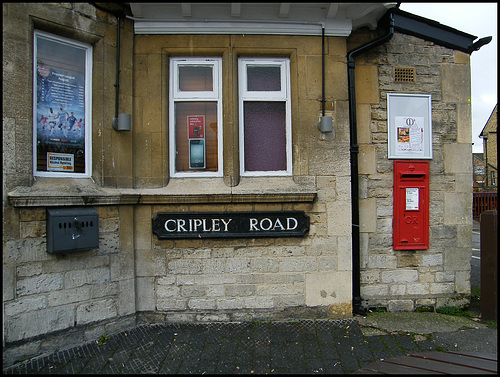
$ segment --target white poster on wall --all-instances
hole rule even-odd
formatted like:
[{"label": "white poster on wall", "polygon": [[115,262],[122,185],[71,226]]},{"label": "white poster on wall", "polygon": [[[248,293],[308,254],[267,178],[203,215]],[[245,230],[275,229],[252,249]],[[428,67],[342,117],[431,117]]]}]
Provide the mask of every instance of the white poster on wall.
[{"label": "white poster on wall", "polygon": [[416,155],[423,155],[424,151],[424,131],[423,127],[424,121],[424,117],[405,117],[399,116],[395,118],[395,124],[397,136],[396,145],[396,153],[399,155],[411,155],[413,159]]}]

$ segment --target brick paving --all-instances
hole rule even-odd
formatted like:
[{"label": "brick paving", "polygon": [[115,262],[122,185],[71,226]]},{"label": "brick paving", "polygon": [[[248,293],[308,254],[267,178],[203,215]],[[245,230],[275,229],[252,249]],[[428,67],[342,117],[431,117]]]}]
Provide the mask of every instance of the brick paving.
[{"label": "brick paving", "polygon": [[45,356],[32,359],[4,369],[3,374],[130,374],[135,373],[170,374],[348,374],[376,361],[412,352],[435,351],[437,347],[429,340],[415,341],[408,335],[363,335],[356,319],[342,320],[308,320],[228,323],[186,324],[145,324],[109,337],[107,341],[100,345],[94,342]]}]

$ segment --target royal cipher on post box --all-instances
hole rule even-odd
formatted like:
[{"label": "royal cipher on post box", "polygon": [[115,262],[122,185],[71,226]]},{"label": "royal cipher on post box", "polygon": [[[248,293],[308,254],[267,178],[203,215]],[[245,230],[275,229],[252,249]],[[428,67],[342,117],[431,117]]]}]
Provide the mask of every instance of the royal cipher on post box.
[{"label": "royal cipher on post box", "polygon": [[429,248],[429,161],[400,161],[396,160],[394,163],[394,180],[393,227],[393,250],[423,250]]}]

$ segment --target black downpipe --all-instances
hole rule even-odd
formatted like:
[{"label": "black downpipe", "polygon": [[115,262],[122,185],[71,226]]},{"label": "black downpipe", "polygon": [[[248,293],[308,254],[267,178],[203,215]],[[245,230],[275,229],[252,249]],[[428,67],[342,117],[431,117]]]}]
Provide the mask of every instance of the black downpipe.
[{"label": "black downpipe", "polygon": [[117,20],[117,47],[116,68],[116,81],[115,88],[116,86],[115,105],[115,119],[119,118],[118,117],[119,109],[119,90],[120,68],[120,32],[121,18],[119,13],[116,14]]},{"label": "black downpipe", "polygon": [[389,11],[389,29],[385,35],[356,48],[348,52],[348,85],[349,107],[350,137],[351,184],[352,220],[352,247],[353,283],[353,314],[363,314],[366,309],[361,306],[360,283],[360,242],[359,219],[359,192],[358,169],[358,161],[359,147],[357,143],[357,128],[355,86],[354,71],[355,65],[354,58],[358,55],[366,51],[382,44],[391,39],[394,33],[394,15]]},{"label": "black downpipe", "polygon": [[90,2],[91,5],[100,10],[114,15],[117,20],[117,46],[116,69],[116,80],[115,89],[116,87],[115,94],[115,119],[119,118],[118,117],[119,109],[119,86],[120,64],[120,41],[121,17],[125,17],[125,13],[121,10],[113,11],[101,6],[94,2]]},{"label": "black downpipe", "polygon": [[325,28],[323,25],[322,30],[322,115],[324,118],[325,114]]}]

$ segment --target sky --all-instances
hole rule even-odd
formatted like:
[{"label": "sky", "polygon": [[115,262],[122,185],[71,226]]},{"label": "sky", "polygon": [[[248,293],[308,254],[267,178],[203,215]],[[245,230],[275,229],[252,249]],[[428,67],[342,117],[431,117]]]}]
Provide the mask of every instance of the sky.
[{"label": "sky", "polygon": [[492,41],[471,55],[471,77],[472,131],[473,153],[483,153],[483,140],[478,137],[489,118],[497,102],[497,48],[498,44],[497,33],[497,3],[425,3],[401,2],[400,9],[438,22],[442,24],[481,38],[489,36],[493,37]]}]

